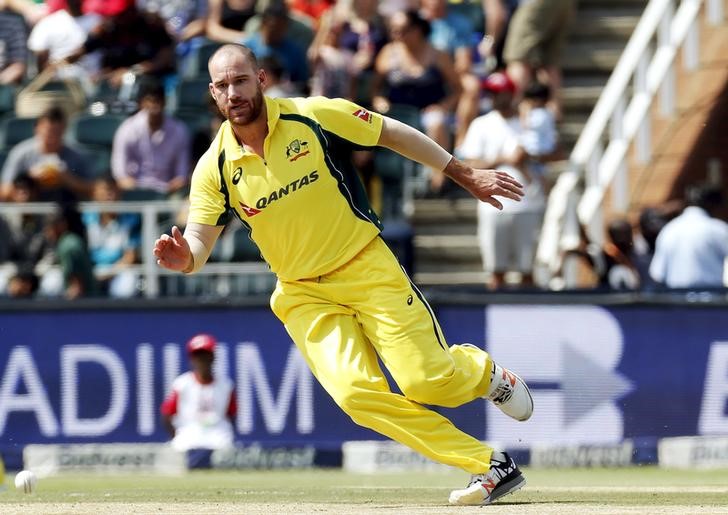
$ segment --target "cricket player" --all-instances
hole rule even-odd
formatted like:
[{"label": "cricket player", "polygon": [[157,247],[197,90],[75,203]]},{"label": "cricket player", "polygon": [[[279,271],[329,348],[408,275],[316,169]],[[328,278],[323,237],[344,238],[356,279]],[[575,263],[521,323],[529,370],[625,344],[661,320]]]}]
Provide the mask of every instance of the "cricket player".
[{"label": "cricket player", "polygon": [[232,447],[234,440],[232,420],[237,412],[237,406],[233,383],[228,377],[214,377],[213,366],[216,340],[212,335],[202,333],[194,336],[187,342],[187,352],[191,366],[191,370],[180,375],[173,381],[171,390],[161,406],[162,422],[172,438],[171,444],[176,450],[185,451],[191,449],[222,449]]},{"label": "cricket player", "polygon": [[[472,474],[468,487],[450,493],[451,504],[484,505],[524,486],[525,480],[512,458],[494,450],[458,429],[447,419],[425,405],[455,407],[479,398],[490,399],[506,414],[520,421],[530,418],[534,405],[527,386],[518,376],[496,364],[484,350],[470,344],[449,346],[429,305],[379,235],[382,225],[370,207],[350,158],[352,150],[382,146],[445,174],[480,200],[501,209],[497,196],[518,200],[523,196],[523,186],[502,171],[472,169],[457,160],[422,133],[400,122],[362,108],[346,100],[321,98],[273,99],[262,96],[267,74],[259,68],[255,55],[244,45],[224,45],[209,59],[210,93],[227,120],[195,168],[191,182],[190,209],[184,234],[176,227],[155,242],[154,251],[159,266],[188,274],[198,271],[205,263],[230,214],[250,228],[252,238],[279,279],[270,303],[321,385],[355,422],[408,446],[435,461],[457,467]],[[403,394],[392,392],[378,362],[380,357]]]}]

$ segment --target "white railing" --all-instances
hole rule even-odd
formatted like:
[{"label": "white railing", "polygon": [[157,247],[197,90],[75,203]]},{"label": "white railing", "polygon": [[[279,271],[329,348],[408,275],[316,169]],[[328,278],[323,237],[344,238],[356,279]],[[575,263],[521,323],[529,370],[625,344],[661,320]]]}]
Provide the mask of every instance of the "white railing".
[{"label": "white railing", "polygon": [[696,69],[699,61],[699,11],[704,2],[709,23],[716,25],[723,22],[723,0],[651,0],[648,5],[598,100],[570,156],[567,168],[560,176],[550,194],[536,260],[537,275],[543,283],[562,272],[567,286],[575,286],[575,274],[561,268],[563,252],[576,248],[580,240],[580,226],[584,227],[591,242],[601,244],[603,240],[603,200],[609,187],[615,210],[625,211],[629,204],[627,153],[633,143],[636,162],[642,164],[649,162],[651,146],[650,108],[659,89],[660,95],[660,113],[664,116],[671,116],[675,107],[675,58],[679,49],[683,51],[683,66],[688,70]]},{"label": "white railing", "polygon": [[[123,213],[140,214],[142,218],[140,256],[141,263],[124,269],[139,275],[142,279],[142,294],[148,298],[159,297],[161,278],[165,276],[179,276],[185,285],[176,284],[173,280],[167,285],[168,294],[187,294],[194,293],[221,296],[242,291],[265,292],[269,290],[274,281],[272,273],[264,262],[247,262],[235,263],[225,262],[209,263],[193,276],[185,277],[157,266],[152,250],[154,242],[169,224],[163,220],[166,215],[168,220],[183,208],[185,201],[179,200],[167,200],[163,201],[83,202],[77,204],[80,212],[88,211],[102,213]],[[0,203],[0,216],[11,222],[24,214],[34,214],[41,215],[53,213],[57,206],[52,203]]]}]

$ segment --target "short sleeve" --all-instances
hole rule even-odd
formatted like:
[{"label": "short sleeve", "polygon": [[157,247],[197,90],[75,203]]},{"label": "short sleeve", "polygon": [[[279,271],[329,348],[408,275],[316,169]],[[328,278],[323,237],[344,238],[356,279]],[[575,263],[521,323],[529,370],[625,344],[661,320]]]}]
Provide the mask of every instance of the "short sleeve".
[{"label": "short sleeve", "polygon": [[363,147],[371,147],[376,146],[379,140],[383,123],[382,115],[363,108],[352,102],[342,99],[329,99],[321,97],[310,99],[310,108],[314,117],[324,129],[346,140]]},{"label": "short sleeve", "polygon": [[216,158],[210,148],[200,159],[192,175],[190,194],[190,206],[188,222],[217,226],[226,224],[229,217],[229,196],[226,185],[222,183],[222,175]]}]

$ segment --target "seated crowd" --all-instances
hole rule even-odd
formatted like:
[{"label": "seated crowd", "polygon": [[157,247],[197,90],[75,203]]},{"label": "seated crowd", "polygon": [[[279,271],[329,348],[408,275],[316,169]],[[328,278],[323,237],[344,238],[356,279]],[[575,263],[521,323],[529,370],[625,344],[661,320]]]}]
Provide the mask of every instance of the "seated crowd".
[{"label": "seated crowd", "polygon": [[[203,153],[222,122],[207,92],[207,58],[221,43],[245,43],[255,51],[269,78],[266,93],[271,96],[319,95],[344,97],[418,127],[456,155],[480,166],[509,167],[528,187],[527,201],[501,218],[485,212],[479,221],[485,264],[497,288],[513,264],[528,284],[535,244],[544,208],[544,163],[558,153],[555,124],[561,115],[558,58],[576,0],[518,2],[514,0],[453,1],[439,0],[49,0],[0,0],[1,83],[16,95],[57,90],[59,85],[75,83],[85,95],[85,103],[52,105],[34,115],[25,140],[8,144],[21,133],[12,129],[21,117],[12,104],[0,109],[0,155],[4,161],[0,178],[0,203],[54,201],[60,207],[51,215],[30,214],[0,218],[0,261],[16,264],[13,274],[0,275],[0,290],[13,295],[64,295],[68,298],[100,294],[137,296],[139,278],[123,269],[140,261],[140,217],[136,215],[80,212],[69,203],[79,201],[151,200],[184,197],[196,159]],[[354,157],[376,208],[380,204],[377,162],[369,152]],[[440,175],[421,169],[422,196],[453,196],[457,190]],[[52,263],[59,274],[32,275]],[[533,17],[545,3],[555,6],[541,18]],[[508,237],[516,246],[511,249],[501,243]]]}]

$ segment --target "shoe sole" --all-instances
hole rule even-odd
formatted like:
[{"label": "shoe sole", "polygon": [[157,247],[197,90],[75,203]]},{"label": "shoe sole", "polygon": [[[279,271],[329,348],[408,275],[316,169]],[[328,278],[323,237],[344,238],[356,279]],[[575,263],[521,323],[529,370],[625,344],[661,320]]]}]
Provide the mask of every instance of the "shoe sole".
[{"label": "shoe sole", "polygon": [[523,385],[529,398],[530,404],[530,410],[525,418],[515,418],[515,420],[522,422],[527,421],[533,415],[534,404],[530,389],[525,381],[518,375],[512,372],[511,372]]},{"label": "shoe sole", "polygon": [[519,471],[518,475],[506,480],[505,482],[500,484],[482,504],[487,505],[491,504],[497,500],[520,489],[526,485],[526,478]]}]

